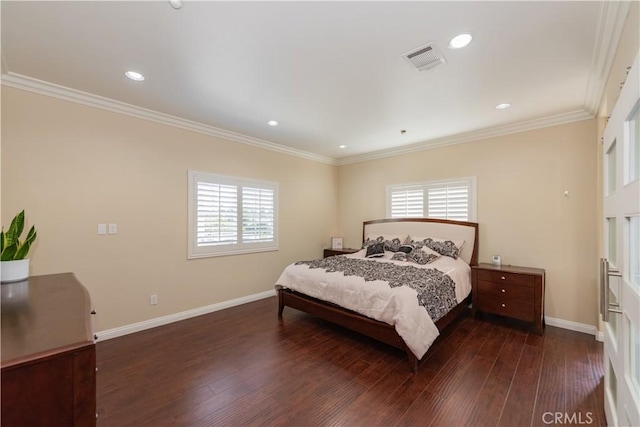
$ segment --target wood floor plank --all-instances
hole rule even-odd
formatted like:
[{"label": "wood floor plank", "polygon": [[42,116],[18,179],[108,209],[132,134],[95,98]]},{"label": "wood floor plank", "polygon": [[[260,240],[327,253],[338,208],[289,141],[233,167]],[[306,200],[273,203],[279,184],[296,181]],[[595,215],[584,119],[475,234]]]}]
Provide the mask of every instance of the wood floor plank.
[{"label": "wood floor plank", "polygon": [[431,426],[454,425],[463,425],[470,417],[471,412],[475,402],[493,366],[494,362],[488,358],[476,355],[471,361],[461,377],[454,383],[455,391],[446,401],[436,414],[429,424]]},{"label": "wood floor plank", "polygon": [[429,386],[430,391],[442,399],[446,399],[457,390],[457,385],[459,380],[462,376],[477,353],[483,345],[494,327],[491,323],[481,323],[473,331],[440,371],[440,372]]},{"label": "wood floor plank", "polygon": [[542,360],[545,348],[541,345],[529,345],[525,344],[518,360],[518,364],[505,403],[498,425],[507,427],[518,426],[527,426],[531,425],[542,365]]},{"label": "wood floor plank", "polygon": [[515,331],[508,331],[507,336],[497,357],[487,380],[479,393],[475,402],[468,420],[469,424],[475,426],[496,426],[501,416],[504,405],[526,340],[526,335]]},{"label": "wood floor plank", "polygon": [[421,365],[418,374],[412,375],[403,352],[292,309],[285,310],[284,319],[278,321],[276,298],[270,298],[107,341],[97,343],[98,427],[147,426],[187,427],[196,426],[437,426],[532,425],[541,410],[558,407],[554,402],[563,401],[562,411],[593,412],[596,424],[604,425],[603,395],[602,344],[583,334],[547,326],[543,337],[528,334],[527,326],[496,317],[472,318],[468,312],[443,332]]},{"label": "wood floor plank", "polygon": [[587,345],[588,357],[591,369],[591,374],[597,384],[596,388],[594,391],[594,399],[596,403],[595,410],[598,425],[606,426],[607,424],[603,406],[600,402],[604,402],[604,367],[602,343],[594,340],[587,340]]},{"label": "wood floor plank", "polygon": [[403,371],[391,368],[387,365],[386,367],[387,373],[364,392],[345,410],[341,413],[338,419],[336,420],[339,425],[354,425],[358,424],[367,425],[372,425],[377,423],[381,413],[385,413],[392,408],[383,405],[389,395],[393,395],[402,385],[414,375],[408,370]]},{"label": "wood floor plank", "polygon": [[567,372],[567,367],[565,363],[565,354],[567,349],[567,345],[563,340],[553,336],[553,331],[544,337],[545,342],[541,373],[538,387],[536,403],[532,420],[532,426],[542,426],[546,425],[549,417],[548,413],[557,414],[565,414],[567,406],[566,404],[567,398],[565,391],[565,384]]},{"label": "wood floor plank", "polygon": [[[566,405],[565,412],[570,415],[569,425],[582,425],[589,423],[592,425],[599,425],[598,414],[590,410],[597,405],[596,391],[598,384],[598,379],[593,374],[591,365],[588,355],[588,350],[587,335],[583,334],[580,336],[576,336],[566,348],[565,360],[566,368],[565,388],[566,400]],[[589,337],[589,342],[594,338]]]}]

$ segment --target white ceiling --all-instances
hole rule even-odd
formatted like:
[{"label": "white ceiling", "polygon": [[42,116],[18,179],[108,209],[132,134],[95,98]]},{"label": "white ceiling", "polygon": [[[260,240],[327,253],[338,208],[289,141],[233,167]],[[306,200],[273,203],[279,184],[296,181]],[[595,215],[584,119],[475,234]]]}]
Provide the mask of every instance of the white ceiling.
[{"label": "white ceiling", "polygon": [[[3,84],[48,88],[60,96],[69,88],[80,98],[89,99],[91,94],[128,104],[111,104],[200,129],[232,135],[232,139],[345,161],[360,159],[373,152],[394,152],[408,146],[422,148],[497,131],[587,118],[594,113],[608,72],[609,48],[617,43],[610,7],[604,2],[199,2],[186,0],[182,9],[174,10],[167,1],[141,2],[1,2]],[[445,58],[446,64],[422,73],[412,69],[401,55],[430,41]],[[465,31],[475,36],[468,48],[454,50],[446,48],[450,38]],[[146,76],[146,82],[136,83],[124,77],[126,70],[137,70]],[[510,101],[511,109],[495,110],[495,105]],[[281,122],[277,128],[266,125],[269,119]],[[138,107],[164,114],[157,116]],[[51,86],[35,79],[61,86]]]}]

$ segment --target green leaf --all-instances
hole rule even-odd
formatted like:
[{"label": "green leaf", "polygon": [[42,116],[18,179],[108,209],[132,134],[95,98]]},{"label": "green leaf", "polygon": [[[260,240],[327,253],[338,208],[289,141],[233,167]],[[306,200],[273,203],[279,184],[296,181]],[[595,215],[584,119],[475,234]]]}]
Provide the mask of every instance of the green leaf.
[{"label": "green leaf", "polygon": [[5,249],[0,257],[0,261],[9,261],[13,260],[13,258],[17,250],[17,245],[13,244],[5,248]]},{"label": "green leaf", "polygon": [[26,258],[31,247],[36,238],[37,234],[34,226],[31,227],[23,243],[20,240],[20,236],[24,230],[25,220],[25,214],[23,210],[15,216],[6,232],[5,232],[3,227],[0,232],[0,260],[2,261],[21,260]]},{"label": "green leaf", "polygon": [[25,259],[29,251],[31,244],[32,243],[24,241],[26,242],[21,246],[18,249],[13,257],[13,260],[21,260]]},{"label": "green leaf", "polygon": [[24,210],[18,214],[14,217],[6,234],[7,236],[8,245],[13,244],[21,234],[24,228]]},{"label": "green leaf", "polygon": [[25,239],[25,244],[27,243],[31,244],[35,241],[37,233],[36,234],[35,226],[32,226],[29,231],[26,238]]}]

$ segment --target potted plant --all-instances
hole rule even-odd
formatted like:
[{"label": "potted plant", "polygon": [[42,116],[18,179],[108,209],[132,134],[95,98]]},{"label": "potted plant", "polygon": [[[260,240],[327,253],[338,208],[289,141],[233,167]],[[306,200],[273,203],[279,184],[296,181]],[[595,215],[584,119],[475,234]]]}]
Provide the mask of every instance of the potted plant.
[{"label": "potted plant", "polygon": [[19,240],[24,228],[24,209],[14,217],[6,233],[3,227],[0,233],[0,281],[3,283],[15,282],[25,280],[29,274],[29,260],[27,257],[29,250],[36,238],[36,233],[35,226],[32,226],[24,240]]}]

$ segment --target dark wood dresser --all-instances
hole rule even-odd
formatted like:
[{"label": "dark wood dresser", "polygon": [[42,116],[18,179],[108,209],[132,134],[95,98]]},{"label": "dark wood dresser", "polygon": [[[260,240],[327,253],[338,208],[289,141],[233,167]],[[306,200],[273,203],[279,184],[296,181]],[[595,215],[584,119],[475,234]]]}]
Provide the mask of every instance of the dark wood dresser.
[{"label": "dark wood dresser", "polygon": [[72,273],[28,277],[27,281],[1,285],[1,427],[72,426],[96,426],[96,355],[91,323],[91,306],[88,292]]},{"label": "dark wood dresser", "polygon": [[508,266],[497,266],[482,263],[472,267],[472,305],[474,315],[479,311],[492,313],[533,323],[533,332],[543,334],[544,322],[545,276],[545,270],[536,268]]}]

